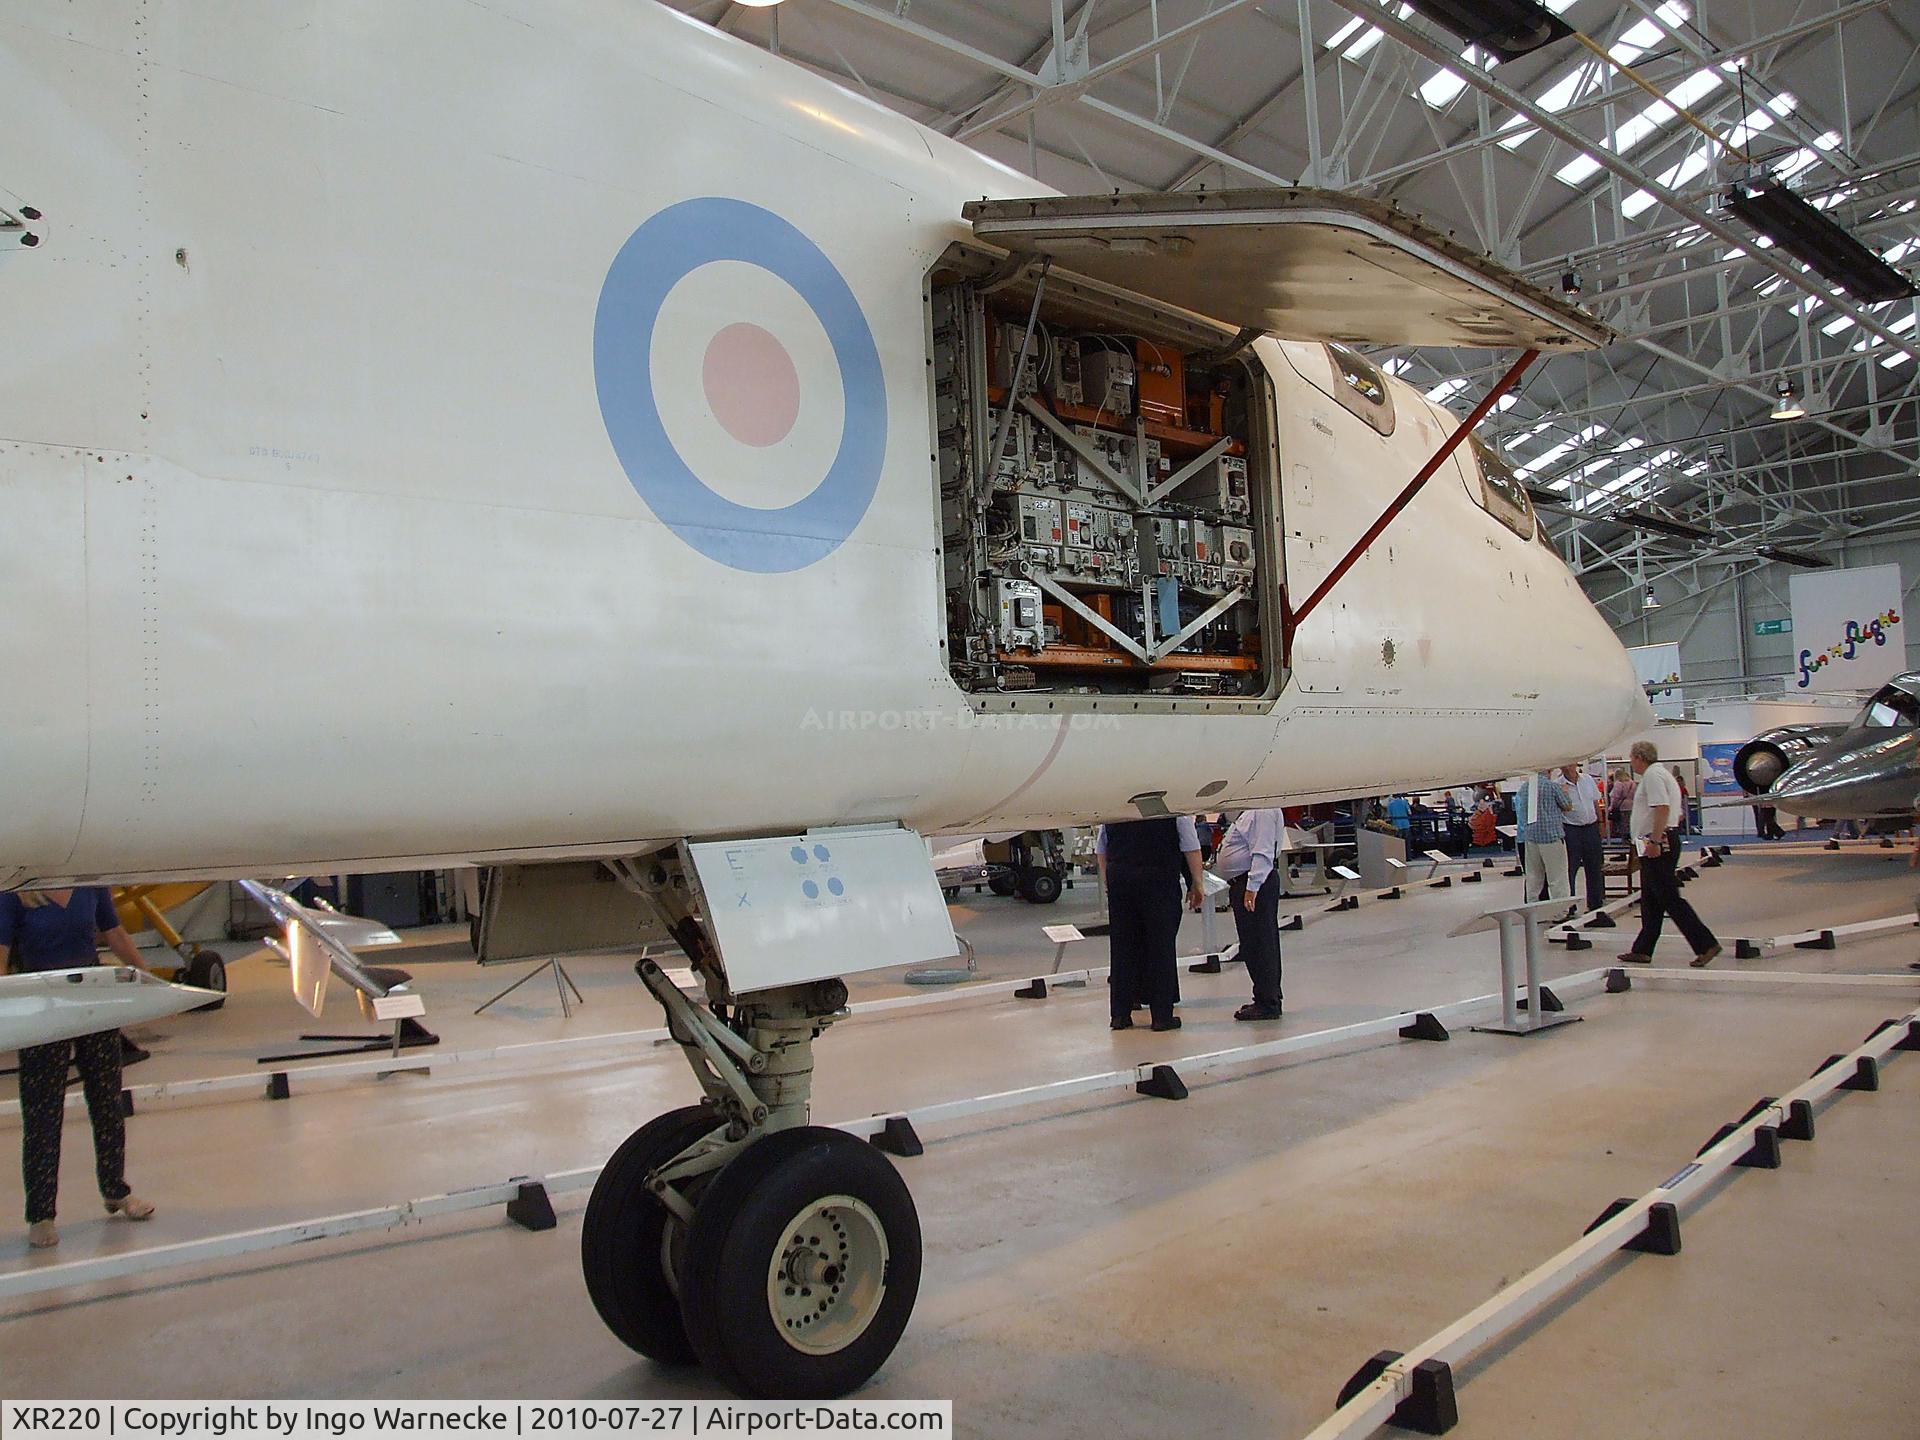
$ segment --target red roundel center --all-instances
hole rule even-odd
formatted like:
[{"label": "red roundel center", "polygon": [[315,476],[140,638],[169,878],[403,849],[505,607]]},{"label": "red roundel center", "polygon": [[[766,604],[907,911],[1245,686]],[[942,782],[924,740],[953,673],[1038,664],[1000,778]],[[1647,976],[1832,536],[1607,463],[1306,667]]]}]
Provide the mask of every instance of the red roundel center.
[{"label": "red roundel center", "polygon": [[777,444],[790,433],[798,417],[800,398],[799,378],[789,352],[774,335],[759,325],[739,321],[717,331],[706,349],[703,364],[703,384],[706,401],[717,422],[730,436],[746,445],[762,448]]}]

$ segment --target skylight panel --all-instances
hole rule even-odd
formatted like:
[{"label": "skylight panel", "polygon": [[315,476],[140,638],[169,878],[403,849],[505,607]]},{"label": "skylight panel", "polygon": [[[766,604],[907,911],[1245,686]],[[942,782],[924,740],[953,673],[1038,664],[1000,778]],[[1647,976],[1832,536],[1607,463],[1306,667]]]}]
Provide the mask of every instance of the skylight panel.
[{"label": "skylight panel", "polygon": [[1570,186],[1578,188],[1602,169],[1600,162],[1585,153],[1575,157],[1555,172],[1557,179]]},{"label": "skylight panel", "polygon": [[1821,327],[1822,333],[1831,336],[1839,334],[1854,325],[1855,321],[1850,316],[1842,315]]},{"label": "skylight panel", "polygon": [[[1627,119],[1611,138],[1602,138],[1600,142],[1605,148],[1624,154],[1667,126],[1678,114],[1676,107],[1690,107],[1724,84],[1718,73],[1709,69],[1693,72],[1669,93],[1669,100],[1655,101]],[[1556,178],[1573,187],[1580,187],[1603,167],[1589,155],[1579,155],[1555,172]],[[1656,202],[1641,192],[1629,198],[1626,214],[1637,215]]]},{"label": "skylight panel", "polygon": [[1360,60],[1384,38],[1384,33],[1376,27],[1369,26],[1361,37],[1344,52],[1347,58],[1356,61]]},{"label": "skylight panel", "polygon": [[1442,68],[1419,87],[1421,98],[1433,109],[1443,109],[1459,96],[1468,83],[1450,68]]},{"label": "skylight panel", "polygon": [[1784,181],[1792,179],[1819,162],[1821,158],[1817,152],[1810,148],[1802,148],[1791,155],[1786,161],[1774,164],[1773,171],[1775,178]]},{"label": "skylight panel", "polygon": [[1456,378],[1443,381],[1425,393],[1425,397],[1437,404],[1444,402],[1468,387],[1469,381],[1464,378]]},{"label": "skylight panel", "polygon": [[1886,328],[1897,334],[1903,333],[1916,325],[1916,315],[1910,311],[1898,319],[1888,324]]},{"label": "skylight panel", "polygon": [[[1350,60],[1359,61],[1384,38],[1384,33],[1377,28],[1369,25],[1364,34],[1341,52]],[[1403,20],[1411,18],[1414,12],[1410,5],[1401,4],[1396,7],[1398,16]]]},{"label": "skylight panel", "polygon": [[1574,449],[1573,442],[1563,441],[1544,452],[1537,458],[1518,467],[1518,473],[1525,475],[1535,473]]},{"label": "skylight panel", "polygon": [[1395,356],[1387,359],[1381,367],[1387,374],[1395,376],[1404,376],[1410,368],[1409,363],[1405,358]]},{"label": "skylight panel", "polygon": [[1625,63],[1632,63],[1663,38],[1663,32],[1651,18],[1641,20],[1631,27],[1609,48],[1609,52],[1615,59]]},{"label": "skylight panel", "polygon": [[[1597,82],[1597,68],[1592,61],[1580,61],[1539,97],[1536,103],[1542,108],[1552,113],[1558,113],[1583,98],[1594,89]],[[1513,116],[1500,127],[1505,133],[1499,142],[1504,148],[1515,150],[1539,132],[1519,116]]]},{"label": "skylight panel", "polygon": [[[1703,173],[1710,165],[1710,155],[1702,148],[1694,151],[1659,176],[1660,183],[1669,189],[1678,190]],[[1622,212],[1630,218],[1636,217],[1655,204],[1655,198],[1646,190],[1636,190],[1622,201]],[[1691,243],[1700,237],[1697,233],[1687,240],[1676,236],[1673,243],[1676,247]]]},{"label": "skylight panel", "polygon": [[1619,128],[1613,147],[1622,153],[1630,150],[1675,118],[1678,108],[1689,108],[1723,84],[1719,75],[1711,70],[1700,70],[1689,76],[1670,91],[1668,100],[1653,102],[1623,123]]},{"label": "skylight panel", "polygon": [[1896,351],[1881,361],[1883,368],[1895,369],[1908,363],[1912,357],[1904,351]]},{"label": "skylight panel", "polygon": [[1324,49],[1338,51],[1367,24],[1361,17],[1353,16],[1322,44]]},{"label": "skylight panel", "polygon": [[1439,71],[1419,87],[1420,96],[1432,109],[1444,109],[1465,90],[1467,82],[1452,69],[1446,68]]}]

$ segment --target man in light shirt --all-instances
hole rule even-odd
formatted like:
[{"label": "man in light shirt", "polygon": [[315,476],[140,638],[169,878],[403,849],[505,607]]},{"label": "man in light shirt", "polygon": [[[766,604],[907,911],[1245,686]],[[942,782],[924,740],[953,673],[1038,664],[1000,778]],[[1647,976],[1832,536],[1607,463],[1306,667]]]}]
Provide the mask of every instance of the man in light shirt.
[{"label": "man in light shirt", "polygon": [[1578,878],[1584,873],[1587,909],[1601,911],[1605,904],[1604,858],[1602,841],[1604,831],[1600,792],[1596,781],[1578,763],[1568,763],[1560,773],[1567,782],[1571,805],[1564,818],[1565,838],[1570,886],[1578,884]]},{"label": "man in light shirt", "polygon": [[1274,1020],[1282,1015],[1281,960],[1277,908],[1284,885],[1277,859],[1285,834],[1283,811],[1277,808],[1243,810],[1225,834],[1215,859],[1215,872],[1229,883],[1229,893],[1239,944],[1239,958],[1245,963],[1252,986],[1252,1002],[1235,1011],[1236,1021]]},{"label": "man in light shirt", "polygon": [[1524,850],[1523,899],[1528,902],[1543,899],[1564,899],[1570,895],[1563,820],[1571,804],[1567,789],[1557,774],[1541,771],[1523,780],[1515,797],[1517,833]]},{"label": "man in light shirt", "polygon": [[1681,789],[1670,772],[1657,762],[1657,748],[1649,741],[1638,741],[1631,748],[1630,761],[1637,778],[1629,831],[1640,861],[1642,927],[1632,948],[1617,958],[1633,963],[1651,963],[1665,916],[1671,914],[1696,956],[1691,963],[1696,969],[1710,964],[1723,949],[1679,891],[1675,876],[1680,848]]}]

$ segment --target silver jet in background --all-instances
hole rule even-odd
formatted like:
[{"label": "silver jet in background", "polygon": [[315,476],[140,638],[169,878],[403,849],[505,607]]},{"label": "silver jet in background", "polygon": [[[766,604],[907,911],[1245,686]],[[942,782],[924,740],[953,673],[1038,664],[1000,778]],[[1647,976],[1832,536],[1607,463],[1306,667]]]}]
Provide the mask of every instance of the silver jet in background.
[{"label": "silver jet in background", "polygon": [[1844,725],[1793,725],[1769,731],[1746,743],[1734,758],[1734,774],[1742,789],[1779,810],[1808,818],[1911,821],[1920,783],[1920,671],[1900,675],[1873,695],[1853,721]]}]

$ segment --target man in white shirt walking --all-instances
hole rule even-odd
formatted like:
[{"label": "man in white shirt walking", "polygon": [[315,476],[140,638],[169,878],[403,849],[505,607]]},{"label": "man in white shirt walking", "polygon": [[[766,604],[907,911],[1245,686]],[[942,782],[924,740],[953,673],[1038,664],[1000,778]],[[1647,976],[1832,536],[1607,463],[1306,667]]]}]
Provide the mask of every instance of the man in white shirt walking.
[{"label": "man in white shirt walking", "polygon": [[1584,873],[1587,909],[1601,911],[1605,904],[1604,858],[1602,840],[1604,831],[1599,789],[1595,780],[1576,762],[1563,767],[1561,774],[1568,783],[1569,809],[1564,817],[1565,837],[1570,886],[1576,886]]},{"label": "man in white shirt walking", "polygon": [[1657,762],[1657,748],[1649,741],[1638,741],[1631,747],[1630,758],[1637,780],[1630,823],[1631,839],[1640,858],[1642,926],[1633,948],[1617,957],[1626,962],[1651,963],[1665,915],[1671,914],[1695,954],[1692,967],[1705,967],[1721,954],[1722,947],[1680,893],[1675,875],[1680,847],[1681,790],[1671,773]]},{"label": "man in white shirt walking", "polygon": [[1279,872],[1278,851],[1284,836],[1284,813],[1278,807],[1243,810],[1225,834],[1215,859],[1215,872],[1229,883],[1229,893],[1239,944],[1239,958],[1245,963],[1252,985],[1253,1001],[1235,1012],[1236,1021],[1274,1020],[1282,1015],[1281,962],[1277,909],[1284,882]]}]

